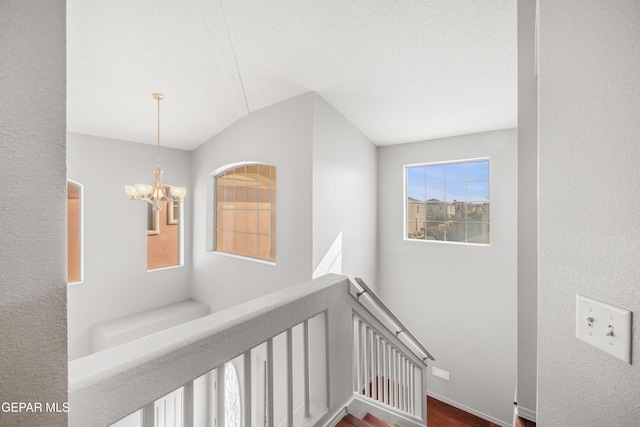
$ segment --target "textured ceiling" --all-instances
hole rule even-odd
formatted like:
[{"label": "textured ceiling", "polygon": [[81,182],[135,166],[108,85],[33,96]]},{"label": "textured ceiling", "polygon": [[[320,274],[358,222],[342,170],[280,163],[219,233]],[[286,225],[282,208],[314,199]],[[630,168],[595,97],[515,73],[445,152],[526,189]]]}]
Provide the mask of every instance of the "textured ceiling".
[{"label": "textured ceiling", "polygon": [[68,131],[153,144],[156,140],[156,105],[150,94],[162,92],[162,145],[191,150],[248,113],[307,91],[315,91],[344,115],[372,141],[380,146],[513,127],[517,126],[517,37],[516,0],[273,0],[67,0]]}]

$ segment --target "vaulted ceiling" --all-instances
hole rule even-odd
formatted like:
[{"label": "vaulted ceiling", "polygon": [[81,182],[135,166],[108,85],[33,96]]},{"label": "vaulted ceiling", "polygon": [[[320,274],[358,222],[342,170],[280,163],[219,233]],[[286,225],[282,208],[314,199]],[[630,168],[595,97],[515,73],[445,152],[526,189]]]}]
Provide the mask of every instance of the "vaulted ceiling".
[{"label": "vaulted ceiling", "polygon": [[152,144],[156,142],[156,102],[150,95],[156,91],[166,95],[161,107],[162,145],[192,150],[248,113],[307,91],[315,91],[345,116],[376,145],[396,144],[517,126],[517,31],[516,0],[138,0],[67,0],[67,119],[68,131]]}]

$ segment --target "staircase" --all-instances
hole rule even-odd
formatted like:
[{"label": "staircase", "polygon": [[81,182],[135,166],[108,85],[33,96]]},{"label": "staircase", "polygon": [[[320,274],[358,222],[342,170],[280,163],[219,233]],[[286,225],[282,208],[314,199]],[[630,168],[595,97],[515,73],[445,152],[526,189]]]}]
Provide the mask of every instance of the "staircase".
[{"label": "staircase", "polygon": [[369,413],[367,413],[362,419],[358,418],[351,414],[345,415],[342,420],[341,419],[335,427],[400,427],[396,424],[392,424],[385,421]]}]

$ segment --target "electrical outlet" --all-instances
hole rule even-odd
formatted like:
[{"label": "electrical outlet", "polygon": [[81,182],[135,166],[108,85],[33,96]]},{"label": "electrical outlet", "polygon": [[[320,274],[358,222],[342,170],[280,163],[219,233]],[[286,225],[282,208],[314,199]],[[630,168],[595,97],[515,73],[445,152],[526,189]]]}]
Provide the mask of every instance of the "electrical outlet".
[{"label": "electrical outlet", "polygon": [[447,381],[450,381],[450,373],[447,371],[434,367],[432,367],[432,374],[437,377],[438,377]]},{"label": "electrical outlet", "polygon": [[631,312],[627,310],[577,294],[576,315],[576,337],[581,340],[626,362],[631,364]]}]

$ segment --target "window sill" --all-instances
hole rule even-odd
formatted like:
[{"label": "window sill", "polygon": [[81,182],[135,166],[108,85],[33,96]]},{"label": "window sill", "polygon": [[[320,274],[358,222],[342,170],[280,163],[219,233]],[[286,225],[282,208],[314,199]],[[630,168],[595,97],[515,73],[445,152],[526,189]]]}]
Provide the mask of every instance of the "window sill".
[{"label": "window sill", "polygon": [[154,269],[148,269],[147,271],[148,273],[166,270],[174,269],[184,267],[184,265],[182,264],[178,264],[178,265],[163,267],[158,268]]},{"label": "window sill", "polygon": [[245,260],[258,263],[272,266],[276,266],[278,264],[277,263],[273,261],[269,261],[257,258],[255,258],[244,256],[217,251],[211,251],[211,253],[225,257],[234,258],[236,259]]}]

